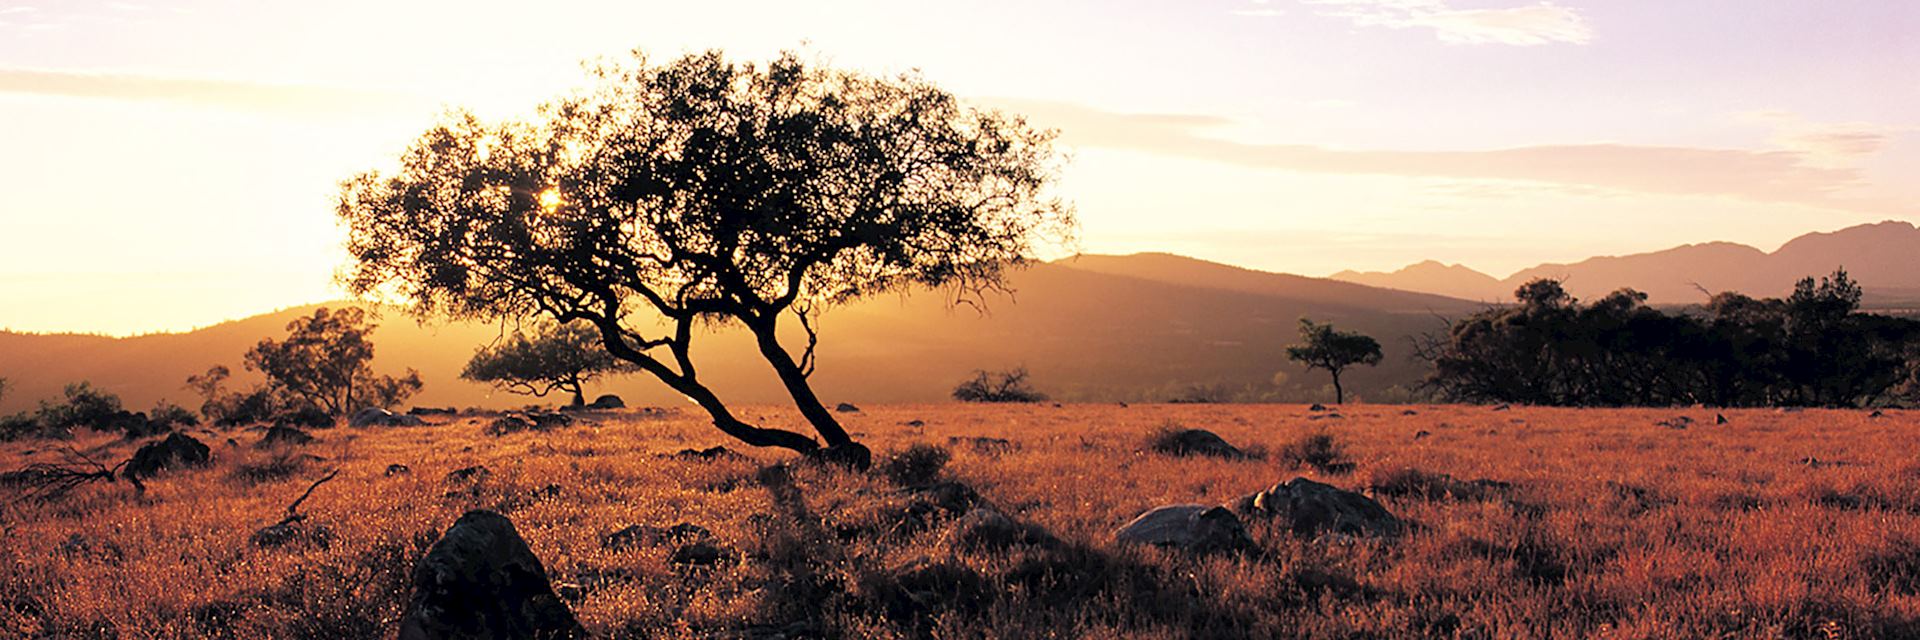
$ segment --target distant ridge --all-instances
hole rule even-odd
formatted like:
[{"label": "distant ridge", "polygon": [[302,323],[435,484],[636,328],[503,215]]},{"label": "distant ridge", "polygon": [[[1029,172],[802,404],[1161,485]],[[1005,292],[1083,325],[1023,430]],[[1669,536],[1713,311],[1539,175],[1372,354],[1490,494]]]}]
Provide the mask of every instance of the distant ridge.
[{"label": "distant ridge", "polygon": [[1499,280],[1463,266],[1427,261],[1392,272],[1341,271],[1329,278],[1391,289],[1430,293],[1474,300],[1505,301],[1523,282],[1542,277],[1561,279],[1577,298],[1591,299],[1627,286],[1648,294],[1651,302],[1663,304],[1705,303],[1711,293],[1734,291],[1756,296],[1779,296],[1788,293],[1800,277],[1825,275],[1842,266],[1866,289],[1868,306],[1903,306],[1911,303],[1920,287],[1920,228],[1904,221],[1888,221],[1799,236],[1770,254],[1748,245],[1726,242],[1690,244],[1648,253],[1596,257],[1572,263],[1538,265]]}]

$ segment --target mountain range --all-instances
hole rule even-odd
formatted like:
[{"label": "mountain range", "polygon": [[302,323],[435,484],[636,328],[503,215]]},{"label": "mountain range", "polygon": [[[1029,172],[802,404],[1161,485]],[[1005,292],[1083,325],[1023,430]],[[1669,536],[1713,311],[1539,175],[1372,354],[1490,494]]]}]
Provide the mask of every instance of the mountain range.
[{"label": "mountain range", "polygon": [[1541,277],[1561,279],[1571,294],[1583,299],[1597,298],[1625,286],[1647,293],[1654,304],[1692,304],[1705,302],[1713,292],[1734,291],[1756,296],[1777,297],[1789,293],[1797,280],[1809,276],[1825,276],[1842,267],[1866,289],[1868,307],[1911,308],[1920,300],[1920,229],[1908,222],[1888,221],[1799,236],[1770,253],[1750,246],[1726,242],[1691,244],[1648,253],[1600,257],[1564,264],[1544,264],[1522,270],[1502,279],[1463,266],[1426,261],[1391,272],[1339,271],[1331,279],[1379,287],[1491,302],[1507,302],[1520,284]]}]

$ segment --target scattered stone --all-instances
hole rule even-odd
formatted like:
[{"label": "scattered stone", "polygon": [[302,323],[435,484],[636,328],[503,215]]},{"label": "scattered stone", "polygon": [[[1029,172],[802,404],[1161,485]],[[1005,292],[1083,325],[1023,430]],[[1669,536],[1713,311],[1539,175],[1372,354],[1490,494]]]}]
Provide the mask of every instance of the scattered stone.
[{"label": "scattered stone", "polygon": [[1870,412],[1867,417],[1871,419],[1884,417],[1883,411],[1876,409]]},{"label": "scattered stone", "polygon": [[1723,414],[1715,413],[1715,425],[1725,425],[1729,423],[1729,421]]},{"label": "scattered stone", "polygon": [[396,464],[389,464],[385,470],[385,475],[388,477],[399,475],[406,475],[411,473],[410,467],[404,464]]},{"label": "scattered stone", "polygon": [[815,449],[805,453],[806,458],[818,463],[860,471],[865,471],[871,468],[872,456],[870,449],[856,442],[848,442],[843,444]]},{"label": "scattered stone", "polygon": [[675,550],[669,559],[669,563],[676,566],[691,568],[709,568],[732,559],[732,553],[726,549],[705,541],[699,541],[681,546]]},{"label": "scattered stone", "polygon": [[1280,520],[1298,535],[1315,535],[1323,532],[1359,536],[1372,535],[1387,536],[1396,535],[1404,529],[1404,524],[1377,502],[1363,495],[1299,477],[1242,498],[1234,504],[1235,511],[1253,517]]},{"label": "scattered stone", "polygon": [[163,470],[178,468],[206,466],[210,460],[210,448],[190,436],[175,432],[162,440],[141,446],[121,470],[122,477],[135,480],[153,477]]},{"label": "scattered stone", "polygon": [[286,426],[273,426],[266,431],[261,440],[255,444],[255,448],[263,449],[281,446],[294,446],[310,444],[315,440],[313,436],[297,428]]},{"label": "scattered stone", "polygon": [[1003,550],[1020,546],[1054,545],[1058,539],[1039,526],[1017,522],[992,507],[980,506],[970,510],[954,522],[945,539],[949,546],[967,550]]},{"label": "scattered stone", "polygon": [[1120,528],[1115,534],[1115,541],[1124,544],[1142,544],[1172,548],[1199,553],[1251,549],[1254,544],[1239,517],[1225,508],[1194,504],[1184,504],[1160,507],[1147,511]]},{"label": "scattered stone", "polygon": [[356,428],[373,427],[388,427],[421,426],[425,424],[418,416],[395,414],[387,410],[375,407],[367,407],[356,412],[349,418],[349,425]]},{"label": "scattered stone", "polygon": [[848,413],[861,412],[860,408],[850,403],[843,403],[838,404],[836,407],[836,411],[842,413]]},{"label": "scattered stone", "polygon": [[518,638],[588,638],[586,630],[554,592],[544,568],[507,518],[491,511],[470,511],[459,519],[419,562],[413,574],[413,593],[399,626],[398,640],[439,640],[443,639],[502,640]]},{"label": "scattered stone", "polygon": [[228,438],[225,443],[230,447],[238,447],[239,445],[238,441],[233,438]]},{"label": "scattered stone", "polygon": [[1152,447],[1155,451],[1178,456],[1201,455],[1215,457],[1235,459],[1247,457],[1246,453],[1228,443],[1223,439],[1210,431],[1199,429],[1179,429],[1165,432],[1155,437]]},{"label": "scattered stone", "polygon": [[1327,411],[1328,409],[1325,405],[1318,403],[1314,403],[1308,407],[1308,410],[1315,412]]},{"label": "scattered stone", "polygon": [[477,465],[454,470],[450,472],[446,475],[446,479],[451,482],[472,481],[476,482],[488,478],[491,474],[490,470],[485,466]]},{"label": "scattered stone", "polygon": [[502,435],[535,429],[536,425],[533,421],[519,414],[505,414],[492,421],[484,431],[489,435]]},{"label": "scattered stone", "polygon": [[615,409],[621,409],[627,407],[623,399],[616,395],[612,394],[605,394],[598,397],[591,403],[588,406],[594,409],[606,410]]},{"label": "scattered stone", "polygon": [[926,423],[922,420],[918,419],[914,419],[906,422],[905,425],[911,427],[917,428],[924,427]]},{"label": "scattered stone", "polygon": [[1423,439],[1432,435],[1430,431],[1422,430],[1418,430],[1414,435],[1414,439],[1417,440]]},{"label": "scattered stone", "polygon": [[417,416],[449,416],[457,414],[457,409],[450,407],[443,408],[427,407],[411,407],[407,413],[408,415]]},{"label": "scattered stone", "polygon": [[1511,404],[1503,403],[1498,405],[1497,405],[1492,408],[1493,411],[1506,411],[1511,409]]},{"label": "scattered stone", "polygon": [[948,437],[948,444],[952,446],[965,445],[980,453],[1002,453],[1018,448],[1012,441],[1004,438],[976,436],[972,437]]},{"label": "scattered stone", "polygon": [[1418,414],[1418,412],[1411,409],[1400,411],[1400,415],[1405,416],[1413,416]]},{"label": "scattered stone", "polygon": [[673,457],[688,459],[713,460],[721,458],[739,458],[744,457],[722,446],[716,446],[705,449],[695,449],[691,448],[683,449],[673,454]]}]

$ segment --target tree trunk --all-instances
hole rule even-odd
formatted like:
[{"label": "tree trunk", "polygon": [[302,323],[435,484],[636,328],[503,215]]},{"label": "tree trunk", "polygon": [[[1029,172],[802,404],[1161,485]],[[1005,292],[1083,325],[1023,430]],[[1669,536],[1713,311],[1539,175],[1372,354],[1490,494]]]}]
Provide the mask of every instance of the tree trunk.
[{"label": "tree trunk", "polygon": [[602,330],[603,344],[614,357],[631,362],[694,402],[707,412],[718,429],[750,446],[779,447],[805,454],[818,450],[821,446],[814,439],[799,433],[778,429],[757,427],[736,419],[713,392],[693,377],[676,372],[665,364],[628,344],[614,321],[598,317],[594,322]]},{"label": "tree trunk", "polygon": [[572,406],[577,407],[581,407],[586,405],[583,392],[583,386],[579,380],[575,379],[566,387],[571,391],[572,397]]},{"label": "tree trunk", "polygon": [[1336,370],[1332,375],[1333,384],[1336,391],[1336,405],[1344,404],[1344,395],[1342,385],[1341,385],[1339,373]]},{"label": "tree trunk", "polygon": [[812,390],[807,376],[779,342],[775,330],[778,321],[770,321],[762,324],[750,325],[761,353],[770,363],[802,414],[822,437],[828,447],[853,443],[850,437]]}]

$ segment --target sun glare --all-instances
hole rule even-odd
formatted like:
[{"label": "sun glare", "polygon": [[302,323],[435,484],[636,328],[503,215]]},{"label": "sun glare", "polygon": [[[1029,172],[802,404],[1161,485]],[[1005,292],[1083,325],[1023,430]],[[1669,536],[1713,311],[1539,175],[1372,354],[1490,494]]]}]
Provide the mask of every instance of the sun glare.
[{"label": "sun glare", "polygon": [[539,200],[542,209],[550,213],[559,207],[563,204],[563,200],[557,188],[548,188],[540,193]]}]

